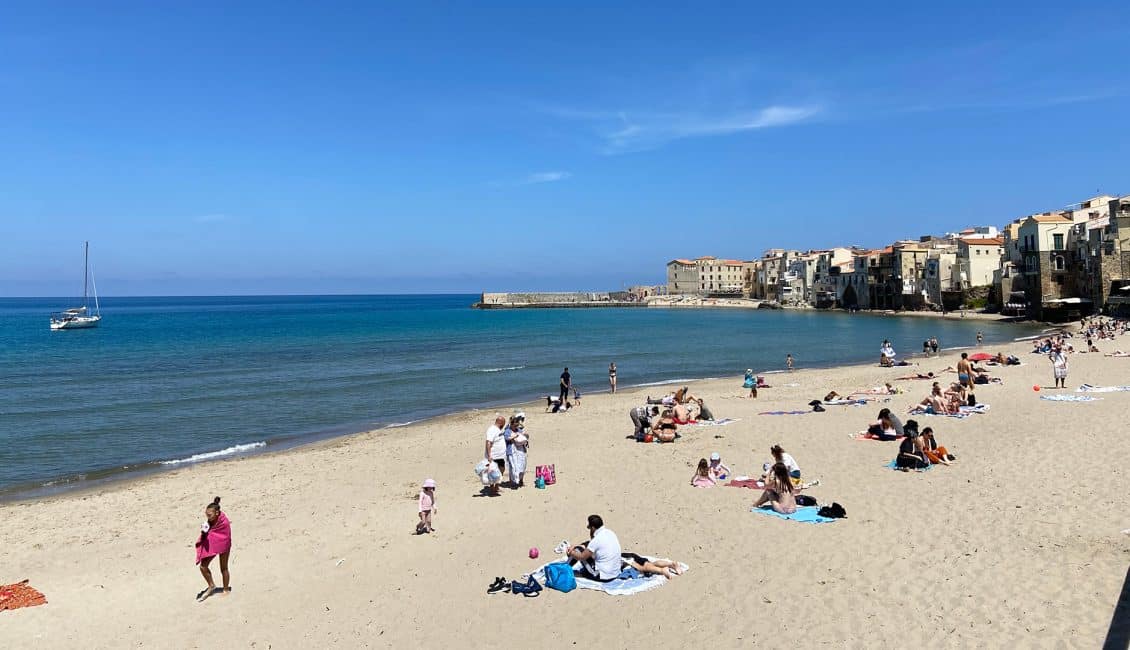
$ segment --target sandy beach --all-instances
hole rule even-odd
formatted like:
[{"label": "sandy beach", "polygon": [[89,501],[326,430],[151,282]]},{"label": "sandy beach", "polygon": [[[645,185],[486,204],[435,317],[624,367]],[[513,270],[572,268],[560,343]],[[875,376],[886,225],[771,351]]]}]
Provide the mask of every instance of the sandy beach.
[{"label": "sandy beach", "polygon": [[[745,398],[739,377],[691,384],[717,416],[741,419],[730,426],[684,428],[677,444],[631,443],[628,410],[664,387],[586,395],[581,407],[561,416],[544,413],[543,402],[524,405],[531,442],[529,465],[555,463],[558,482],[544,491],[529,487],[486,499],[473,472],[494,410],[472,411],[403,428],[370,432],[285,452],[207,464],[39,500],[0,505],[0,584],[28,579],[48,597],[48,605],[0,613],[3,646],[14,648],[379,647],[748,647],[758,642],[799,647],[1100,647],[1130,560],[1130,472],[1119,457],[1130,393],[1107,393],[1088,403],[1042,401],[1053,381],[1049,360],[1018,343],[987,350],[1017,354],[1026,365],[992,369],[1005,385],[978,386],[976,394],[992,410],[968,418],[918,417],[959,460],[952,466],[905,474],[884,467],[897,454],[897,443],[853,440],[885,405],[902,414],[929,391],[929,381],[895,381],[906,392],[883,403],[829,408],[823,413],[770,416],[759,412],[803,410],[826,393],[871,388],[911,371],[940,371],[958,360],[954,352],[910,368],[859,366],[775,374],[757,400]],[[628,550],[685,561],[691,570],[658,589],[626,598],[580,590],[565,594],[547,590],[538,599],[484,592],[495,576],[517,578],[550,558],[559,540],[583,541],[586,515],[599,513]],[[783,444],[817,486],[808,492],[820,501],[843,503],[849,518],[815,526],[749,513],[756,491],[738,488],[695,489],[688,484],[696,463],[716,450],[737,474],[758,474],[772,444]],[[203,585],[192,550],[206,504],[219,494],[233,527],[232,594],[194,602]],[[1130,384],[1130,359],[1074,354],[1067,386]],[[425,477],[438,481],[435,535],[415,537],[416,496]],[[1130,343],[1124,337],[1098,344],[1106,352]],[[526,558],[532,545],[541,548],[541,560]]]}]

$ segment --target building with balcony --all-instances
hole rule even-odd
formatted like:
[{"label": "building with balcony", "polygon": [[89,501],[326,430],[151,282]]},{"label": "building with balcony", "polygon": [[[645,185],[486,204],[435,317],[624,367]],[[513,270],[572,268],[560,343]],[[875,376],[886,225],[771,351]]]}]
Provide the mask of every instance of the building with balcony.
[{"label": "building with balcony", "polygon": [[1090,299],[1078,295],[1075,268],[1075,254],[1067,245],[1074,232],[1073,218],[1069,213],[1059,212],[1031,216],[1023,220],[1018,229],[1019,246],[1022,262],[1020,267],[1028,308],[1028,315],[1041,320],[1059,320],[1072,311],[1090,311],[1078,305],[1090,304]]}]

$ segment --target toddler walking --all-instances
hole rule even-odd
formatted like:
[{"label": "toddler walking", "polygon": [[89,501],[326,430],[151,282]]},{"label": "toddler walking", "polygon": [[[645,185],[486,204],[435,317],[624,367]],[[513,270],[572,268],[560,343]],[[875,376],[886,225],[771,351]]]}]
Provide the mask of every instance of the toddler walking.
[{"label": "toddler walking", "polygon": [[436,484],[433,479],[427,478],[423,483],[418,502],[419,508],[419,521],[416,527],[416,534],[433,533],[432,518],[433,512],[437,509],[435,503],[435,494]]}]

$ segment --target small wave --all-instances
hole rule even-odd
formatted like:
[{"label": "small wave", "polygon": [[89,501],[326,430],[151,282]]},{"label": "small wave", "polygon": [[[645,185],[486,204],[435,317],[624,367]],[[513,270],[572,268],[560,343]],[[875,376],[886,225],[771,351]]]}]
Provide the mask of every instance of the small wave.
[{"label": "small wave", "polygon": [[399,428],[406,427],[416,423],[416,419],[415,420],[397,423],[392,423],[388,424],[383,427],[384,429]]},{"label": "small wave", "polygon": [[526,367],[524,365],[522,366],[503,367],[497,368],[487,368],[483,369],[473,368],[469,372],[490,373],[513,371],[523,369]]},{"label": "small wave", "polygon": [[173,465],[198,462],[241,453],[266,446],[266,442],[262,441],[252,443],[237,445],[218,451],[196,454],[187,458],[160,461],[160,465]]},{"label": "small wave", "polygon": [[708,381],[718,378],[710,377],[705,377],[703,378],[692,379],[688,378],[666,380],[634,384],[629,387],[641,387],[658,386],[683,383],[685,384],[697,381]]}]

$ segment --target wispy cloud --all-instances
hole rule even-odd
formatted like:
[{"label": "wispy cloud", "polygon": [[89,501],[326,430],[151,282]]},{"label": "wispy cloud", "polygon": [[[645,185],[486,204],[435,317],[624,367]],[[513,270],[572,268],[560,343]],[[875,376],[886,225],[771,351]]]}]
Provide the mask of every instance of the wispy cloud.
[{"label": "wispy cloud", "polygon": [[790,125],[810,120],[821,113],[822,109],[819,105],[771,105],[758,110],[734,111],[724,113],[611,111],[583,110],[565,107],[550,107],[545,112],[560,118],[588,122],[603,143],[604,152],[612,154],[654,149],[676,140],[699,137],[720,136]]},{"label": "wispy cloud", "polygon": [[488,184],[491,187],[497,188],[516,187],[548,183],[556,182],[566,180],[572,176],[571,172],[563,171],[548,171],[544,172],[537,172],[528,174],[524,177],[506,180],[494,181]]},{"label": "wispy cloud", "polygon": [[197,215],[191,218],[194,223],[203,224],[217,223],[230,220],[229,215],[218,213],[212,213],[210,214]]},{"label": "wispy cloud", "polygon": [[571,177],[571,173],[563,171],[552,171],[548,172],[541,172],[529,174],[520,184],[527,185],[554,182],[565,180]]}]

